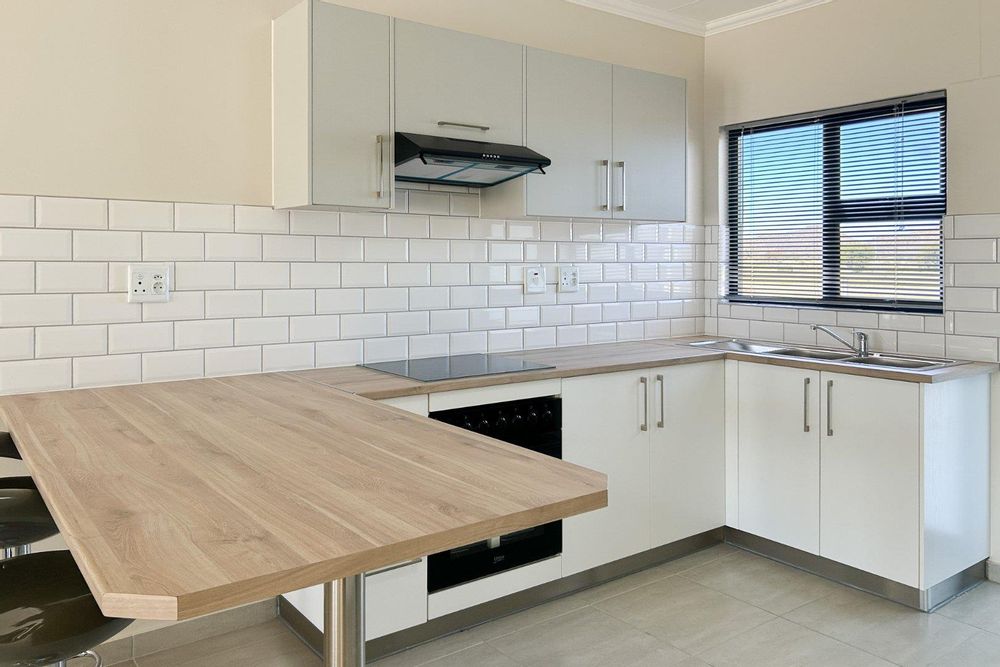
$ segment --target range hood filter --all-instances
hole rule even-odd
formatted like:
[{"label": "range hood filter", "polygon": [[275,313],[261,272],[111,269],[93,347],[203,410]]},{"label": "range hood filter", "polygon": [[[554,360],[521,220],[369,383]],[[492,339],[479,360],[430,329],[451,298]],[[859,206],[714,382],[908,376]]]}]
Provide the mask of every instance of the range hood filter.
[{"label": "range hood filter", "polygon": [[397,132],[395,136],[395,178],[401,181],[460,185],[470,187],[489,187],[534,172],[545,174],[544,169],[552,163],[548,158],[523,146],[491,143],[427,135]]}]

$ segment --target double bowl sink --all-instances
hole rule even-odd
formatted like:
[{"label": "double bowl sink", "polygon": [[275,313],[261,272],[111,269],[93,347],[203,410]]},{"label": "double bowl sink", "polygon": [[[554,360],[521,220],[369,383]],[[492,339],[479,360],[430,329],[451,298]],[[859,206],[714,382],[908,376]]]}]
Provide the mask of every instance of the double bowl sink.
[{"label": "double bowl sink", "polygon": [[775,345],[740,339],[724,339],[694,342],[689,344],[694,347],[765,356],[791,358],[851,364],[881,368],[916,370],[930,370],[965,363],[957,360],[916,357],[875,353],[860,357],[855,352],[830,348]]}]

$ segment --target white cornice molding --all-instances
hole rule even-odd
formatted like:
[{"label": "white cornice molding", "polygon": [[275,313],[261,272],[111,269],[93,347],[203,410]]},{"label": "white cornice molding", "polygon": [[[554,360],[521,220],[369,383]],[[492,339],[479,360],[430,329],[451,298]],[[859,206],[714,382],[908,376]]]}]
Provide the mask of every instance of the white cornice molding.
[{"label": "white cornice molding", "polygon": [[704,37],[706,28],[704,21],[677,16],[665,11],[659,10],[631,0],[567,0],[568,2],[604,12],[679,31]]},{"label": "white cornice molding", "polygon": [[709,36],[749,25],[831,2],[833,0],[778,0],[763,6],[707,22],[705,26],[705,35]]},{"label": "white cornice molding", "polygon": [[670,11],[657,9],[633,0],[566,0],[574,4],[686,33],[704,37],[735,29],[780,16],[831,2],[833,0],[776,0],[763,6],[707,22],[676,15]]}]

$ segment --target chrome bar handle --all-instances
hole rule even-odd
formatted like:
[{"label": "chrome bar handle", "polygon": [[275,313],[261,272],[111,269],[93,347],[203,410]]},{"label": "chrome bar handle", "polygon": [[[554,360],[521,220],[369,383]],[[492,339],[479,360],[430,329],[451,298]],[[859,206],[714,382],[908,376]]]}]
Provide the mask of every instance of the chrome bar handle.
[{"label": "chrome bar handle", "polygon": [[605,168],[605,179],[606,183],[604,203],[600,206],[599,210],[604,211],[608,211],[610,207],[612,194],[611,193],[611,169],[609,160],[601,160],[599,164]]},{"label": "chrome bar handle", "polygon": [[640,431],[648,431],[648,404],[649,406],[648,398],[648,383],[647,378],[644,376],[639,378],[643,391],[643,420],[640,424]]},{"label": "chrome bar handle", "polygon": [[664,399],[665,389],[664,377],[661,373],[656,375],[656,380],[660,387],[660,415],[656,424],[658,428],[664,428],[665,418],[665,397]]},{"label": "chrome bar handle", "polygon": [[377,198],[381,199],[384,195],[385,187],[385,159],[384,155],[385,149],[385,139],[383,135],[377,135],[376,140],[378,180]]},{"label": "chrome bar handle", "polygon": [[626,165],[625,161],[618,161],[615,165],[621,168],[621,205],[615,208],[620,211],[626,211]]},{"label": "chrome bar handle", "polygon": [[485,125],[448,121],[438,121],[437,124],[440,127],[449,126],[470,129],[477,129],[482,131],[486,131],[490,130],[490,126]]},{"label": "chrome bar handle", "polygon": [[827,384],[827,436],[833,436],[834,434],[832,423],[832,398],[833,380],[829,380]]},{"label": "chrome bar handle", "polygon": [[811,429],[809,422],[809,416],[808,412],[809,402],[809,387],[811,379],[807,376],[804,380],[803,401],[803,431],[808,433]]}]

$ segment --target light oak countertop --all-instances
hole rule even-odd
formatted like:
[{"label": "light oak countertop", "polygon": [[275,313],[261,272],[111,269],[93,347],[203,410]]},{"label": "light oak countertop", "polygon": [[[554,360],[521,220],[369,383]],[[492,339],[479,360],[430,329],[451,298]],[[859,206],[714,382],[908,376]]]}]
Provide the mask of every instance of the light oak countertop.
[{"label": "light oak countertop", "polygon": [[437,422],[284,373],[245,376],[0,397],[0,419],[13,438],[103,612],[108,616],[172,620],[189,618],[355,574],[602,507],[607,505],[607,478],[603,474]]}]

